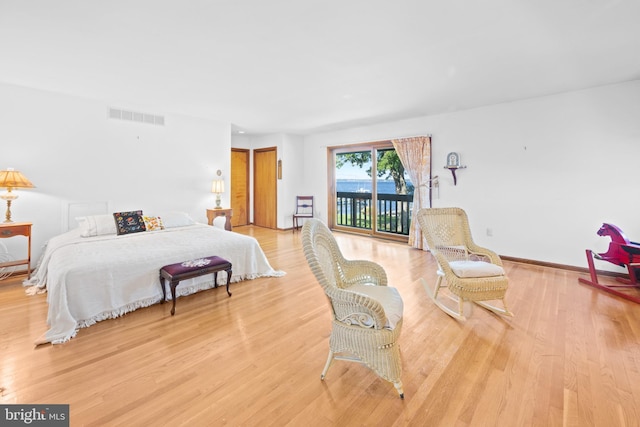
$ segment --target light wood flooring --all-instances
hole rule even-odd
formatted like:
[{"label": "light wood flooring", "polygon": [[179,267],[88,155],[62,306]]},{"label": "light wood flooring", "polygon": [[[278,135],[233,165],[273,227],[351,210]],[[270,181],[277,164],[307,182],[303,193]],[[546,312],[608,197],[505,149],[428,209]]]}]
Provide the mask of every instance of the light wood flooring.
[{"label": "light wood flooring", "polygon": [[429,300],[418,280],[424,276],[433,284],[436,267],[431,255],[400,244],[340,233],[335,235],[346,257],[375,260],[386,269],[391,284],[399,289],[405,304],[403,331],[399,341],[403,359],[405,400],[399,398],[394,388],[361,365],[336,361],[323,382],[319,378],[327,356],[330,327],[329,308],[322,291],[307,266],[301,248],[301,234],[246,226],[233,231],[256,236],[274,268],[286,271],[286,277],[259,279],[232,284],[230,298],[222,287],[178,299],[176,316],[170,316],[171,304],[156,305],[82,329],[66,344],[34,347],[33,343],[46,329],[46,295],[26,296],[18,276],[0,283],[0,403],[47,404],[70,403],[71,426],[157,426],[162,425],[223,426],[638,426],[640,417],[640,306],[577,283],[581,273],[505,261],[510,283],[507,299],[514,318],[503,318],[475,307],[466,323],[451,319]]}]

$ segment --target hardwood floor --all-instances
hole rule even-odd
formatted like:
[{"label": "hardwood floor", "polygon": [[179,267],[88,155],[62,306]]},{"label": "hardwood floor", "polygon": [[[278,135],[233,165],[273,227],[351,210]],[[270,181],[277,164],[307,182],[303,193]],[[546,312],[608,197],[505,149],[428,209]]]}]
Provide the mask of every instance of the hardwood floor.
[{"label": "hardwood floor", "polygon": [[35,347],[32,342],[46,330],[46,295],[26,296],[18,277],[0,283],[0,403],[45,404],[70,403],[71,426],[85,425],[296,426],[638,426],[640,417],[640,306],[577,283],[580,273],[505,261],[510,283],[507,300],[516,317],[505,319],[476,307],[464,324],[447,316],[429,300],[418,280],[423,276],[433,283],[436,266],[430,255],[401,244],[335,233],[345,257],[371,259],[381,264],[405,301],[404,324],[400,341],[403,360],[404,401],[398,397],[394,388],[361,365],[336,361],[323,382],[319,378],[327,356],[330,327],[329,308],[322,291],[309,270],[301,250],[300,233],[245,227],[233,228],[237,232],[257,237],[273,267],[288,272],[285,277],[259,279],[232,284],[230,298],[223,287],[178,299],[176,316],[170,316],[171,304],[156,305],[80,330],[77,336],[66,344]]}]

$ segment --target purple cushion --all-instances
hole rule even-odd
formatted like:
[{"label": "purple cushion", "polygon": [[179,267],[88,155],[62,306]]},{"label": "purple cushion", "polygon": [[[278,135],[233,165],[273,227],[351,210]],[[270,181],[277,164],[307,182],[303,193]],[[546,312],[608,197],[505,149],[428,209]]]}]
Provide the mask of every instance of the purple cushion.
[{"label": "purple cushion", "polygon": [[168,265],[161,268],[172,277],[174,276],[212,267],[224,265],[230,262],[218,256],[210,256],[212,257],[200,258],[179,263]]}]

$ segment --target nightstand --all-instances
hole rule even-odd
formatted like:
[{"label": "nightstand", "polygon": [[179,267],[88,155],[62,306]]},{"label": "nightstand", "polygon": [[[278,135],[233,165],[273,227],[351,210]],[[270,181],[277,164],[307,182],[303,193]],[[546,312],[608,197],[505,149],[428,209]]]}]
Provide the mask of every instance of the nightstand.
[{"label": "nightstand", "polygon": [[232,213],[232,208],[225,209],[224,207],[220,209],[207,209],[207,213],[208,225],[213,225],[213,219],[219,216],[226,216],[225,229],[228,231],[232,231],[231,221]]},{"label": "nightstand", "polygon": [[28,244],[27,259],[11,261],[0,263],[0,268],[22,265],[27,265],[27,272],[28,278],[30,278],[31,238],[31,231],[32,223],[27,223],[24,222],[20,223],[0,223],[0,238],[9,238],[15,236],[24,236],[28,238]]}]

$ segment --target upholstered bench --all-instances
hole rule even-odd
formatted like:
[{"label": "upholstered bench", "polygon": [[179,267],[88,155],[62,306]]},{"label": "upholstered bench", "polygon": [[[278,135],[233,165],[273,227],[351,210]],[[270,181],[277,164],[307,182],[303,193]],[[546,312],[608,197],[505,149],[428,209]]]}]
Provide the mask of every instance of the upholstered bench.
[{"label": "upholstered bench", "polygon": [[214,277],[214,287],[218,287],[217,278],[218,271],[226,271],[227,275],[226,289],[229,296],[232,295],[229,289],[230,280],[232,275],[232,265],[229,261],[217,256],[210,256],[212,257],[201,258],[164,266],[160,270],[160,284],[162,288],[163,295],[161,303],[164,303],[166,298],[166,290],[165,279],[170,281],[171,292],[173,303],[171,315],[175,315],[176,297],[176,288],[180,281],[190,279],[204,275],[213,273]]}]

